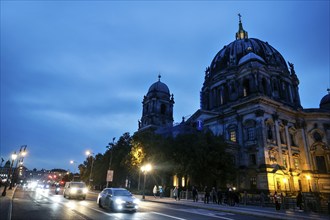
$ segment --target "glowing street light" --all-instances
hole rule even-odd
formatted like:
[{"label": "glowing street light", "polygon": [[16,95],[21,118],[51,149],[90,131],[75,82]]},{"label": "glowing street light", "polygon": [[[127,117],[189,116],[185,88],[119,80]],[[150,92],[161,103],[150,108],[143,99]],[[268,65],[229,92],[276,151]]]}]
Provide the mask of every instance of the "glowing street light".
[{"label": "glowing street light", "polygon": [[147,173],[151,171],[152,169],[152,168],[151,164],[147,164],[143,166],[142,165],[141,170],[144,174],[144,181],[143,190],[143,194],[142,199],[145,199],[145,189],[146,179]]},{"label": "glowing street light", "polygon": [[12,159],[10,167],[7,178],[7,181],[5,185],[4,189],[2,193],[2,196],[6,196],[7,184],[8,186],[9,178],[11,182],[10,183],[10,187],[7,189],[12,189],[12,176],[11,178],[12,169],[14,161],[17,157],[16,151],[11,155],[11,159]]},{"label": "glowing street light", "polygon": [[88,150],[86,152],[87,157],[91,157],[92,162],[91,165],[91,169],[89,179],[89,185],[91,185],[92,180],[93,182],[92,178],[93,164],[94,160],[92,155],[95,154]]}]

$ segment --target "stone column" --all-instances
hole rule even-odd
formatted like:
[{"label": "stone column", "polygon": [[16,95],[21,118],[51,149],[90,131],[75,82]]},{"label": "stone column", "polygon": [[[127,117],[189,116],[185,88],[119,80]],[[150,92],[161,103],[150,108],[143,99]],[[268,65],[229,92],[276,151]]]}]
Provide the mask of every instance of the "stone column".
[{"label": "stone column", "polygon": [[[288,164],[289,162],[289,170],[292,171],[294,167],[293,168],[294,164],[292,155],[291,146],[290,136],[289,133],[287,123],[285,123],[285,131],[287,143],[288,149],[289,159]],[[288,181],[290,192],[291,191],[295,191],[294,182],[294,180],[291,174]]]},{"label": "stone column", "polygon": [[278,120],[278,116],[277,114],[273,114],[273,118],[275,123],[275,128],[276,138],[279,154],[279,165],[282,166],[283,166],[283,162],[282,149],[280,135],[279,124]]}]

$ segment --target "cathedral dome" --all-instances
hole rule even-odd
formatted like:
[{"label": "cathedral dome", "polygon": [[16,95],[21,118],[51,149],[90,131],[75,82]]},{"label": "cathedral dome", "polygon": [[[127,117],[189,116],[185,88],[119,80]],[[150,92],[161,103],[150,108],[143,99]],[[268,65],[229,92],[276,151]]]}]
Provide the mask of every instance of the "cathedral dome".
[{"label": "cathedral dome", "polygon": [[151,85],[148,91],[147,96],[148,97],[155,96],[155,95],[159,97],[170,97],[170,92],[168,86],[164,83],[160,81],[160,77],[159,75],[159,80]]},{"label": "cathedral dome", "polygon": [[170,94],[170,93],[169,89],[167,85],[159,81],[156,81],[158,82],[153,83],[150,87],[148,91],[148,93],[153,92],[161,92],[165,93]]},{"label": "cathedral dome", "polygon": [[240,13],[239,16],[239,28],[234,41],[225,46],[216,54],[209,67],[206,68],[204,81],[201,93],[201,108],[206,110],[215,111],[219,111],[224,109],[231,105],[257,97],[268,98],[292,108],[301,108],[298,90],[299,81],[294,69],[294,64],[288,62],[290,69],[283,57],[276,49],[266,42],[255,38],[248,38],[248,32],[243,29]]},{"label": "cathedral dome", "polygon": [[328,89],[329,93],[322,98],[320,102],[320,108],[325,109],[329,109],[330,111],[330,89],[329,91]]},{"label": "cathedral dome", "polygon": [[158,81],[151,85],[148,91],[148,95],[150,93],[159,92],[164,93],[170,95],[170,91],[165,83],[162,83],[160,80],[160,75]]},{"label": "cathedral dome", "polygon": [[210,68],[210,72],[213,73],[231,68],[236,67],[247,62],[251,60],[256,60],[265,64],[269,66],[273,66],[287,72],[288,70],[285,60],[279,52],[266,42],[260,40],[255,38],[245,38],[243,39],[238,39],[226,46],[218,52],[212,61]]}]

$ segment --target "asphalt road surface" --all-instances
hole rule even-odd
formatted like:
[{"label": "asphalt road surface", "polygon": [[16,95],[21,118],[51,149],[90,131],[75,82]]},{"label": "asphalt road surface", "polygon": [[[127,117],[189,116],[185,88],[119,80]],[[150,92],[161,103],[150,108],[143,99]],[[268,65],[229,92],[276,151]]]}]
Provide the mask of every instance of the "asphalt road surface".
[{"label": "asphalt road surface", "polygon": [[97,195],[92,193],[88,193],[86,200],[76,200],[63,198],[62,191],[56,196],[53,188],[49,191],[29,190],[24,190],[21,188],[17,188],[13,201],[13,205],[12,220],[24,219],[43,220],[43,219],[84,220],[98,219],[131,220],[170,220],[174,219],[179,220],[211,220],[215,219],[234,220],[242,219],[246,220],[253,219],[265,219],[253,216],[214,211],[203,209],[198,209],[184,206],[141,201],[139,210],[133,213],[127,212],[122,213],[118,212],[114,213],[106,209],[99,208],[96,202]]}]

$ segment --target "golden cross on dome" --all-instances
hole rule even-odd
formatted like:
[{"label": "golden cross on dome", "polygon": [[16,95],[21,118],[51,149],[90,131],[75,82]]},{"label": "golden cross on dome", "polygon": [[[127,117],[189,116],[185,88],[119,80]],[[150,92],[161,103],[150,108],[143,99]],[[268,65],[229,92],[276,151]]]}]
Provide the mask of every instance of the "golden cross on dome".
[{"label": "golden cross on dome", "polygon": [[241,22],[241,17],[242,17],[240,13],[238,13],[239,18],[239,22]]}]

